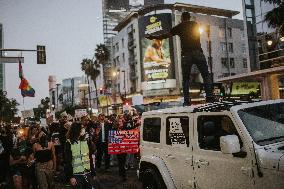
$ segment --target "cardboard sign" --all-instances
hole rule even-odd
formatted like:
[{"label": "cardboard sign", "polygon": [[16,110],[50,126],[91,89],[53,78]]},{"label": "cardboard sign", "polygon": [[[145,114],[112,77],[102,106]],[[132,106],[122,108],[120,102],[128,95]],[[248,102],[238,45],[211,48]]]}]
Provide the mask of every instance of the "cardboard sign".
[{"label": "cardboard sign", "polygon": [[185,135],[182,128],[180,120],[180,118],[171,118],[169,119],[170,125],[170,129],[169,133],[171,141],[172,146],[182,146],[186,147],[186,140]]},{"label": "cardboard sign", "polygon": [[21,111],[23,119],[24,118],[34,117],[34,111],[32,110],[23,110],[25,111]]},{"label": "cardboard sign", "polygon": [[128,153],[132,154],[140,152],[139,151],[139,130],[137,129],[133,129],[135,130],[125,130],[119,131],[113,130],[109,131],[109,137],[108,150],[108,154],[117,154]]},{"label": "cardboard sign", "polygon": [[76,118],[80,118],[84,116],[87,116],[88,114],[86,109],[76,109],[75,112],[75,116]]},{"label": "cardboard sign", "polygon": [[144,103],[143,99],[143,95],[134,95],[132,98],[132,104],[135,105],[140,105]]}]

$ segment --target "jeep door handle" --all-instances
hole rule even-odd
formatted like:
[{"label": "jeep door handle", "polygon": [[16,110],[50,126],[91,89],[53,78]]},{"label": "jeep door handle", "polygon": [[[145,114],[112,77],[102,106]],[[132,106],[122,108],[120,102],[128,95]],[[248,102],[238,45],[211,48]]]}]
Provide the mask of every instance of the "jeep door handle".
[{"label": "jeep door handle", "polygon": [[194,161],[196,165],[197,164],[199,166],[208,166],[209,164],[209,162],[204,160],[196,160]]},{"label": "jeep door handle", "polygon": [[167,154],[166,157],[168,158],[175,159],[175,157],[171,154]]}]

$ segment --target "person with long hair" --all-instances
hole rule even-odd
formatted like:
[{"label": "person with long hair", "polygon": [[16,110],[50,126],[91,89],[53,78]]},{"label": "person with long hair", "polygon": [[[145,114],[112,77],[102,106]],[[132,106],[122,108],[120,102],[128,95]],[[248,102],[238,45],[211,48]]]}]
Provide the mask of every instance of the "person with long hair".
[{"label": "person with long hair", "polygon": [[65,172],[67,179],[69,179],[70,183],[73,188],[80,189],[91,189],[92,187],[92,181],[89,154],[90,153],[88,143],[86,139],[86,134],[85,130],[82,125],[78,122],[74,122],[71,126],[69,131],[67,135],[67,140],[65,146]]},{"label": "person with long hair", "polygon": [[34,158],[33,159],[33,154],[32,149],[28,146],[28,142],[23,134],[19,134],[17,143],[15,148],[12,149],[10,156],[9,164],[10,166],[10,171],[12,179],[13,184],[15,188],[16,189],[22,189],[29,188],[30,183],[30,179],[29,168],[31,165]]},{"label": "person with long hair", "polygon": [[51,189],[53,186],[53,176],[54,172],[56,169],[56,161],[55,148],[53,142],[49,142],[48,139],[47,135],[42,132],[39,137],[39,141],[33,145],[34,157],[35,155],[36,163],[36,174],[37,180],[39,187],[39,189]]}]

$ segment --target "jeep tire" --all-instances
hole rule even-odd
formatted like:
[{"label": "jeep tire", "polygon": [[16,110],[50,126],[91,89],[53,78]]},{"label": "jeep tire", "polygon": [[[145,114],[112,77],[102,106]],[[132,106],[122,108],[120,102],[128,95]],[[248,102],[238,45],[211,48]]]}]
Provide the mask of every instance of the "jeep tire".
[{"label": "jeep tire", "polygon": [[166,188],[166,187],[160,174],[159,173],[159,172],[152,168],[148,168],[144,171],[143,172],[142,183],[143,189],[162,189]]}]

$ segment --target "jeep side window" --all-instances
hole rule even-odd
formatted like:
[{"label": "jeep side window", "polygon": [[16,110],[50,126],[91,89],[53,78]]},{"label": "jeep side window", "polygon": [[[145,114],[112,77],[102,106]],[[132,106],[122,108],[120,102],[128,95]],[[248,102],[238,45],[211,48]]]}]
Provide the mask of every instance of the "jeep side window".
[{"label": "jeep side window", "polygon": [[161,122],[161,118],[146,118],[144,119],[143,130],[143,140],[145,141],[157,143],[160,143],[160,138]]},{"label": "jeep side window", "polygon": [[185,116],[181,116],[177,117],[167,117],[166,122],[166,143],[167,145],[178,146],[184,146],[189,147],[189,117]]},{"label": "jeep side window", "polygon": [[205,116],[199,116],[198,119],[198,137],[199,145],[201,149],[209,150],[220,151],[220,138],[221,136],[232,135],[238,135],[237,131],[230,117],[223,115],[222,116],[216,115],[207,115]]}]

